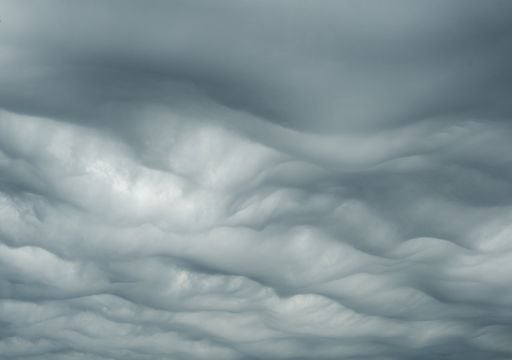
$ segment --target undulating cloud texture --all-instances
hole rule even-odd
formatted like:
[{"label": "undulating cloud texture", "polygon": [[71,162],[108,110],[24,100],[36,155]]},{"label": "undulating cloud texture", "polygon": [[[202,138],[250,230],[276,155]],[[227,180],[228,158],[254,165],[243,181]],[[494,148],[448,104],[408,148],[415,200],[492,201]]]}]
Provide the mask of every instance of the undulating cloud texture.
[{"label": "undulating cloud texture", "polygon": [[240,359],[485,360],[512,359],[512,2],[495,0],[335,0],[131,1],[125,0],[39,1],[0,0],[0,358],[8,360],[81,360]]}]

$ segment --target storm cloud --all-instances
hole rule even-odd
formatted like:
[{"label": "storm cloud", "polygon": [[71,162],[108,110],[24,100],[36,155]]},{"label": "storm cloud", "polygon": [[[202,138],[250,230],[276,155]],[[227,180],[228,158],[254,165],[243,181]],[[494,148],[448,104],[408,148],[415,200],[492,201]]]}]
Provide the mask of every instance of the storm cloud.
[{"label": "storm cloud", "polygon": [[512,1],[453,0],[229,1],[25,1],[3,0],[0,9],[0,359],[134,359],[426,359],[512,359]]}]

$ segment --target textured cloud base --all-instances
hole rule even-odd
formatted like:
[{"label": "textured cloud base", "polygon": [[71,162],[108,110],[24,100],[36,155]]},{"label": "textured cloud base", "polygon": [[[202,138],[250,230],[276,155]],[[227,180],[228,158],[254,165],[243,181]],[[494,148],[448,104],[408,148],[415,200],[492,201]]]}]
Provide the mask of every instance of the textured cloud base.
[{"label": "textured cloud base", "polygon": [[203,1],[4,1],[0,3],[0,332],[1,359],[405,359],[510,359],[512,355],[512,90],[512,2],[503,1]]}]

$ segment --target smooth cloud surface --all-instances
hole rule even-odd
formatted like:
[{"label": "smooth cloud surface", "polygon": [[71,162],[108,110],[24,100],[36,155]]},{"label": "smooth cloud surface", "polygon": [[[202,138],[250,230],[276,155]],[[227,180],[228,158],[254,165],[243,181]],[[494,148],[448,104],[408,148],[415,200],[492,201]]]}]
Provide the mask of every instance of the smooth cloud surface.
[{"label": "smooth cloud surface", "polygon": [[0,355],[1,359],[510,359],[512,355],[512,136],[511,117],[512,3],[505,1],[202,1],[111,1],[3,1],[0,5]]}]

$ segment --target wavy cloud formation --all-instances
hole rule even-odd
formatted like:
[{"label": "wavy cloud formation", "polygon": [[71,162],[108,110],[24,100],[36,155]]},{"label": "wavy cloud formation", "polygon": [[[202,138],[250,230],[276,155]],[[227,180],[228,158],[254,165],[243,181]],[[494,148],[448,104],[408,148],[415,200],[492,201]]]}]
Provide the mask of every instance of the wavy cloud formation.
[{"label": "wavy cloud formation", "polygon": [[512,358],[512,136],[511,117],[512,3],[508,1],[265,1],[7,1],[0,3],[0,352],[2,359],[459,359],[508,359]]}]

